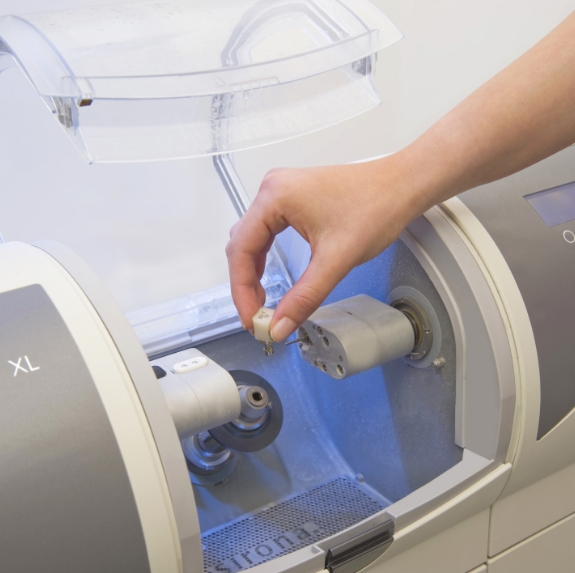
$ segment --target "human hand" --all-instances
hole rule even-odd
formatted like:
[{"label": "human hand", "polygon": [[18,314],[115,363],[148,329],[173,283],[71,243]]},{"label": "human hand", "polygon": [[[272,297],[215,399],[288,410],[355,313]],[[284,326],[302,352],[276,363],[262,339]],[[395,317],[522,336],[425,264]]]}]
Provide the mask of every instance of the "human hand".
[{"label": "human hand", "polygon": [[532,49],[468,97],[405,149],[383,159],[365,163],[308,169],[281,169],[270,172],[265,178],[254,202],[240,222],[234,226],[227,249],[233,298],[245,328],[252,328],[252,316],[265,303],[265,293],[260,283],[267,255],[276,234],[291,226],[311,245],[312,259],[305,273],[279,303],[270,332],[275,341],[283,340],[314,312],[340,280],[354,267],[373,258],[393,242],[408,223],[433,205],[473,187],[488,183],[524,168],[572,144],[575,139],[575,107],[572,100],[575,87],[575,12]]},{"label": "human hand", "polygon": [[227,249],[233,300],[237,308],[244,328],[252,328],[252,317],[265,301],[265,292],[260,282],[264,270],[266,256],[276,235],[291,226],[310,244],[312,253],[311,262],[303,275],[278,304],[271,327],[271,334],[275,341],[283,340],[302,324],[320,305],[338,283],[355,267],[378,255],[396,239],[407,224],[424,210],[425,206],[406,175],[409,171],[408,166],[399,153],[382,159],[364,163],[304,169],[276,169],[267,174],[254,201],[242,219],[232,228]]}]

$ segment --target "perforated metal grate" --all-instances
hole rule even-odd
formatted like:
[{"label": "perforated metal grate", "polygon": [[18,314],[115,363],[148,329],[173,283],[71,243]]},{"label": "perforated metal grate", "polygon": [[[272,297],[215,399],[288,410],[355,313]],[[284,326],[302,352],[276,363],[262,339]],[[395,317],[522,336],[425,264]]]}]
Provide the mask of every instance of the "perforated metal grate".
[{"label": "perforated metal grate", "polygon": [[204,567],[206,573],[235,573],[252,567],[290,553],[326,538],[347,528],[376,513],[385,507],[381,502],[371,496],[356,483],[345,477],[340,477],[242,518],[215,530],[211,530],[202,536],[202,543],[204,554]]}]

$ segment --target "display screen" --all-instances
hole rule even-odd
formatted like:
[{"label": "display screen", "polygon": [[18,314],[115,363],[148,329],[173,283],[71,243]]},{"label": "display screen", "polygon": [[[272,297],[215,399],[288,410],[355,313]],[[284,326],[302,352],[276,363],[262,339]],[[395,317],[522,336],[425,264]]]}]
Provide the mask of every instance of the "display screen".
[{"label": "display screen", "polygon": [[539,215],[548,227],[552,227],[575,219],[575,182],[572,182],[525,196],[526,199]]}]

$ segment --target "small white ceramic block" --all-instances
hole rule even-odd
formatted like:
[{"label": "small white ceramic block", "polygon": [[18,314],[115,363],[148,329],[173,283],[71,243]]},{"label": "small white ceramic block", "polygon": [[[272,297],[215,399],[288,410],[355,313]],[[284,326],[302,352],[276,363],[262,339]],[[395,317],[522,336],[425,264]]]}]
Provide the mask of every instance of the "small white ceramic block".
[{"label": "small white ceramic block", "polygon": [[269,343],[273,342],[270,333],[270,328],[274,310],[266,308],[260,308],[253,318],[254,335],[256,340],[265,343]]}]

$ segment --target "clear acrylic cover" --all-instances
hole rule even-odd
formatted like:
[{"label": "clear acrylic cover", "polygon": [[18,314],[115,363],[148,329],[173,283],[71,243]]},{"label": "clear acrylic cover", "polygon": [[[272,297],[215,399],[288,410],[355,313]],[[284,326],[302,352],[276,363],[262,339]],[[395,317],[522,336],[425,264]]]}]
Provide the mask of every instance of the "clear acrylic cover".
[{"label": "clear acrylic cover", "polygon": [[0,71],[13,60],[20,66],[83,155],[89,162],[116,162],[167,159],[226,153],[290,138],[326,127],[366,111],[380,102],[372,82],[376,52],[402,37],[387,17],[367,0],[175,0],[168,2],[142,2],[0,18]]}]

